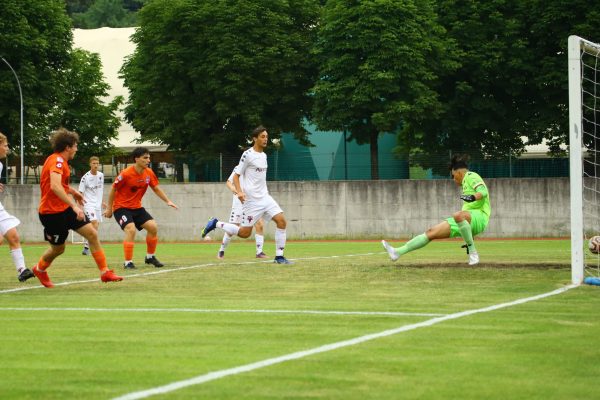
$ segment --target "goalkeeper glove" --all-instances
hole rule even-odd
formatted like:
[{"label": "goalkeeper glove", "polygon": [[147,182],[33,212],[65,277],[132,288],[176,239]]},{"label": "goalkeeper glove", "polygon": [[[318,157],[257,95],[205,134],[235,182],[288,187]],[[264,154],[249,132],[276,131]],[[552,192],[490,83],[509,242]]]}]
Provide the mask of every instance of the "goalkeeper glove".
[{"label": "goalkeeper glove", "polygon": [[466,202],[472,202],[476,201],[476,199],[474,195],[466,195],[464,194],[460,196],[461,199]]}]

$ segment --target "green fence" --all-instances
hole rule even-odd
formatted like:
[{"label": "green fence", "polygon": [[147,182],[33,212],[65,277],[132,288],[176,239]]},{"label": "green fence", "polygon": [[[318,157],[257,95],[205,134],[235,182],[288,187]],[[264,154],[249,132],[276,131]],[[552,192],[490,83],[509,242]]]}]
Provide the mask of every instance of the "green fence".
[{"label": "green fence", "polygon": [[[267,151],[269,167],[267,176],[270,181],[333,180],[371,180],[371,160],[369,146],[345,141],[343,133],[335,132],[321,133],[317,135],[313,134],[310,139],[314,146],[308,147],[301,145],[290,135],[283,135],[278,148],[271,148]],[[569,175],[569,158],[551,158],[541,155],[537,157],[528,157],[516,158],[509,155],[503,159],[483,160],[472,159],[470,163],[470,169],[487,178],[522,177],[565,177]],[[394,153],[396,142],[396,134],[385,134],[380,136],[378,144],[379,179],[448,179],[450,175],[446,173],[451,154],[427,161],[428,168],[422,167],[416,159],[403,158]],[[238,162],[240,155],[221,155],[216,159],[201,163],[197,168],[190,168],[189,181],[224,181]],[[189,165],[195,164],[191,159]]]}]

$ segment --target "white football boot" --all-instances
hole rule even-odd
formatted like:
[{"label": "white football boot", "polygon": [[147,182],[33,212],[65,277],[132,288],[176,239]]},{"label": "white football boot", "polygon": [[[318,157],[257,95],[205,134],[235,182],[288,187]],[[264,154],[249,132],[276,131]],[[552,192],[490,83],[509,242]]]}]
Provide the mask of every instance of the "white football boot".
[{"label": "white football boot", "polygon": [[399,257],[399,255],[395,249],[384,240],[381,241],[381,242],[384,248],[387,252],[389,254],[390,258],[392,261],[396,261]]},{"label": "white football boot", "polygon": [[469,260],[468,265],[475,265],[479,263],[479,256],[477,252],[473,252],[469,253]]}]

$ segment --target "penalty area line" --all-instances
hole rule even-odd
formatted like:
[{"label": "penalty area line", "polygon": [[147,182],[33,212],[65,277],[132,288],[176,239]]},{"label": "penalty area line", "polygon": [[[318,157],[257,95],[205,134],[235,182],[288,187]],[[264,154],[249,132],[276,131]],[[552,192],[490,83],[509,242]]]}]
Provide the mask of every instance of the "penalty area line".
[{"label": "penalty area line", "polygon": [[486,307],[459,312],[429,319],[425,321],[354,338],[317,347],[312,349],[300,351],[236,367],[211,372],[188,379],[179,381],[149,389],[130,393],[114,398],[112,400],[131,400],[144,399],[156,395],[172,392],[177,390],[230,376],[252,371],[288,361],[304,358],[309,356],[359,344],[373,340],[421,328],[432,326],[445,321],[452,320],[477,314],[489,312],[538,300],[563,293],[579,285],[572,284],[550,292]]}]

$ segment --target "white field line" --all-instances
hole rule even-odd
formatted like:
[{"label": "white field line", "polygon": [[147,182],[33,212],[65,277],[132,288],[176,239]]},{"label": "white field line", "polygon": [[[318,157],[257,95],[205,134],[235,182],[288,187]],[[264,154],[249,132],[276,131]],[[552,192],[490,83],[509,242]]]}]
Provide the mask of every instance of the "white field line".
[{"label": "white field line", "polygon": [[[272,263],[272,260],[262,260],[260,261],[252,261],[232,263],[218,263],[212,262],[210,263],[172,268],[163,268],[147,272],[143,272],[124,276],[125,280],[130,278],[141,277],[192,269],[204,268],[214,266],[233,266],[259,264]],[[322,259],[327,259],[349,257],[368,256],[378,254],[388,254],[385,252],[381,252],[377,253],[372,253],[354,254],[330,256],[320,256],[303,258],[289,259],[295,261],[300,261]],[[73,281],[59,282],[60,283],[53,282],[55,287],[60,286],[68,286],[72,285],[96,282],[100,282],[99,278],[89,279]],[[10,293],[45,288],[41,285],[34,286],[23,286],[15,288],[0,290],[0,294]],[[118,283],[109,283],[112,284],[120,284]],[[34,280],[37,278],[32,278],[30,279]]]},{"label": "white field line", "polygon": [[442,316],[446,314],[434,313],[393,312],[363,311],[337,311],[315,310],[279,310],[257,309],[205,309],[183,308],[90,308],[60,307],[0,307],[0,312],[5,311],[33,312],[38,311],[55,311],[78,312],[105,312],[116,313],[120,312],[145,313],[247,313],[270,314],[297,314],[320,315],[338,315],[342,316],[349,315],[372,316],[416,316],[420,317],[427,316]]},{"label": "white field line", "polygon": [[191,386],[197,385],[229,376],[235,375],[259,369],[292,360],[296,360],[313,355],[363,343],[369,341],[425,327],[429,327],[439,323],[480,313],[484,313],[518,305],[556,295],[578,286],[576,285],[569,285],[553,291],[530,297],[477,309],[469,310],[430,319],[425,321],[350,339],[325,345],[311,349],[296,352],[285,355],[227,369],[215,371],[188,379],[149,389],[130,393],[115,398],[112,400],[132,400],[148,398],[155,395],[167,393]]}]

